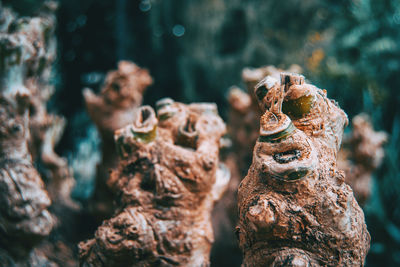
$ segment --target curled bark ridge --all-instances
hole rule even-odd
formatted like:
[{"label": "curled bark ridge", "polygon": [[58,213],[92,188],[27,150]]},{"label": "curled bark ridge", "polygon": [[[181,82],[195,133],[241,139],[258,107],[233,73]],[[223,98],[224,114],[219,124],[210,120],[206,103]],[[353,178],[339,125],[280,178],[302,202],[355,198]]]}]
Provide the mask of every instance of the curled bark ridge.
[{"label": "curled bark ridge", "polygon": [[118,65],[118,70],[112,71],[108,73],[102,89],[98,96],[91,89],[85,89],[83,93],[89,115],[94,122],[101,136],[102,142],[102,162],[98,165],[95,189],[91,205],[92,212],[97,216],[100,221],[107,217],[111,216],[113,211],[112,200],[113,196],[106,185],[109,170],[117,166],[118,161],[113,137],[115,131],[131,123],[133,115],[138,107],[142,104],[143,95],[147,87],[152,84],[152,79],[147,71],[128,61],[121,61]]},{"label": "curled bark ridge", "polygon": [[[241,179],[242,175],[245,175],[251,162],[252,153],[250,152],[254,145],[258,137],[259,127],[259,118],[262,114],[262,108],[260,108],[256,95],[254,93],[254,87],[266,76],[273,80],[278,80],[281,71],[284,71],[271,66],[267,66],[255,69],[245,68],[242,72],[242,79],[246,86],[247,92],[245,92],[236,87],[231,88],[228,99],[230,106],[229,127],[228,132],[232,140],[233,147],[232,148],[233,153],[236,158],[235,160],[241,174],[238,183]],[[288,71],[296,72],[299,71],[299,67],[296,65],[292,65]]]},{"label": "curled bark ridge", "polygon": [[340,146],[344,127],[348,121],[346,115],[335,102],[326,97],[326,92],[304,82],[304,76],[282,72],[280,81],[268,76],[255,87],[255,92],[261,106],[265,112],[260,121],[260,135],[254,148],[253,161],[248,173],[241,183],[238,191],[239,213],[239,223],[237,229],[240,246],[244,253],[244,266],[363,266],[369,246],[370,238],[364,220],[364,214],[354,198],[351,188],[344,181],[344,173],[337,168],[336,163],[337,153]]},{"label": "curled bark ridge", "polygon": [[201,103],[186,105],[164,98],[157,103],[157,118],[152,107],[144,106],[134,112],[131,124],[115,132],[117,149],[121,159],[117,168],[111,172],[108,184],[118,196],[118,208],[115,217],[105,221],[97,230],[93,239],[80,243],[80,258],[82,266],[209,266],[209,254],[213,240],[210,214],[214,202],[220,198],[229,180],[229,173],[219,161],[219,151],[220,139],[225,132],[225,125],[217,113],[215,104]]},{"label": "curled bark ridge", "polygon": [[[255,144],[259,134],[259,118],[263,113],[254,94],[254,86],[267,75],[279,79],[281,70],[271,66],[256,68],[245,68],[242,72],[242,78],[243,82],[246,86],[246,92],[236,87],[230,88],[228,99],[230,106],[228,129],[228,133],[232,146],[225,150],[224,161],[231,173],[231,178],[227,189],[221,200],[217,203],[213,213],[213,225],[215,233],[215,243],[213,247],[212,258],[216,265],[223,264],[227,264],[226,259],[221,258],[220,255],[236,255],[230,259],[231,264],[237,264],[241,261],[240,256],[240,250],[238,246],[236,237],[234,234],[234,229],[238,221],[237,210],[237,189],[240,182],[250,166],[252,157],[252,150]],[[299,67],[295,65],[291,65],[290,71],[298,72]]]}]

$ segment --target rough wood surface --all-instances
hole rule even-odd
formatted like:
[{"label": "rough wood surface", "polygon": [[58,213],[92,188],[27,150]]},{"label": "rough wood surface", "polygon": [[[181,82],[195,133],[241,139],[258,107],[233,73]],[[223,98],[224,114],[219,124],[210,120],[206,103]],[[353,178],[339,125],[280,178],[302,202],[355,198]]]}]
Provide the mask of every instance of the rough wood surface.
[{"label": "rough wood surface", "polygon": [[117,131],[115,135],[118,151],[121,157],[118,167],[112,171],[108,183],[117,196],[118,209],[113,218],[105,221],[97,230],[94,238],[80,244],[81,266],[209,266],[209,255],[213,239],[210,217],[214,202],[220,198],[229,180],[229,171],[219,163],[219,151],[220,139],[225,132],[225,125],[217,113],[215,104],[202,103],[185,105],[166,98],[157,103],[157,119],[154,110],[148,106],[144,106],[134,112],[133,123]]},{"label": "rough wood surface", "polygon": [[0,251],[0,262],[7,264],[20,264],[47,261],[45,257],[31,252],[33,247],[42,239],[48,235],[53,228],[54,220],[47,209],[52,204],[40,175],[33,165],[32,157],[28,145],[31,139],[30,126],[30,114],[31,102],[34,97],[34,92],[31,85],[46,71],[48,41],[46,33],[50,33],[54,26],[54,20],[51,15],[54,10],[53,2],[47,2],[42,5],[38,16],[32,17],[20,17],[10,8],[2,7],[0,2],[0,56],[0,116]]},{"label": "rough wood surface", "polygon": [[281,81],[267,77],[255,87],[255,92],[265,112],[260,121],[260,136],[254,149],[253,161],[247,175],[240,184],[238,192],[239,212],[239,222],[237,230],[240,245],[244,254],[243,266],[363,266],[369,246],[370,237],[365,225],[363,212],[356,202],[351,189],[345,182],[344,172],[337,168],[336,160],[342,137],[344,127],[348,121],[346,115],[335,102],[327,98],[325,91],[303,82],[304,77],[293,74],[281,74]]},{"label": "rough wood surface", "polygon": [[[254,86],[267,75],[279,79],[281,70],[273,66],[266,66],[258,68],[245,68],[242,72],[242,80],[246,87],[246,92],[237,87],[230,88],[228,99],[230,106],[228,129],[228,134],[232,145],[227,149],[225,149],[224,162],[231,172],[231,178],[226,191],[221,199],[216,205],[213,211],[213,224],[215,235],[215,241],[212,251],[212,263],[216,266],[239,266],[241,261],[240,251],[234,229],[238,222],[237,201],[237,189],[242,179],[246,174],[252,159],[252,150],[255,144],[259,134],[259,118],[262,114],[262,110],[259,105],[256,97],[254,93]],[[295,72],[299,71],[298,65],[292,65],[289,70]],[[233,255],[228,260],[220,255]]]},{"label": "rough wood surface", "polygon": [[76,257],[72,254],[76,244],[72,240],[79,230],[74,224],[81,207],[69,197],[75,181],[66,160],[55,152],[55,147],[62,135],[66,124],[65,119],[48,111],[48,103],[55,90],[54,83],[55,74],[54,67],[57,51],[55,32],[57,3],[53,1],[35,1],[31,2],[15,1],[5,1],[4,7],[0,7],[0,39],[1,103],[1,170],[0,203],[2,207],[0,219],[0,245],[0,266],[77,266]]}]

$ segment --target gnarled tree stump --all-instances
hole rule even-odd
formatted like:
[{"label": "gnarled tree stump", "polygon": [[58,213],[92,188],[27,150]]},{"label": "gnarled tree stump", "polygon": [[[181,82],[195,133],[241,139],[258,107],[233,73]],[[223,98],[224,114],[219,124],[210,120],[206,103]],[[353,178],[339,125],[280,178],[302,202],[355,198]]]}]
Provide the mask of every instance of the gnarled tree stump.
[{"label": "gnarled tree stump", "polygon": [[87,266],[209,266],[209,255],[213,238],[210,215],[215,201],[220,198],[229,180],[229,172],[219,163],[219,151],[220,139],[225,132],[225,125],[219,116],[215,105],[205,103],[185,105],[164,98],[157,103],[157,119],[153,108],[144,105],[134,113],[133,123],[122,129],[116,131],[115,138],[121,159],[117,168],[111,174],[108,183],[117,196],[118,209],[114,217],[105,221],[97,230],[93,239],[80,243],[80,251],[81,265]]},{"label": "gnarled tree stump", "polygon": [[265,111],[260,120],[260,135],[254,148],[253,161],[248,173],[241,183],[238,192],[240,222],[237,229],[240,245],[244,253],[244,266],[363,266],[369,246],[370,238],[364,220],[364,214],[354,198],[351,188],[345,183],[344,172],[337,169],[336,160],[342,137],[344,127],[348,121],[346,115],[335,102],[327,98],[326,92],[304,82],[304,76],[282,73],[280,81],[272,77],[267,77],[256,86],[255,93]]}]

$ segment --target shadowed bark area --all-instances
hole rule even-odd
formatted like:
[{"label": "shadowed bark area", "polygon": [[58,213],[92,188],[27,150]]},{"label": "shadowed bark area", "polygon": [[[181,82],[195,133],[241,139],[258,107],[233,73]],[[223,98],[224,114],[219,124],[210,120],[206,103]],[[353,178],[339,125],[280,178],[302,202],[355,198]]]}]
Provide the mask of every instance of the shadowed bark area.
[{"label": "shadowed bark area", "polygon": [[114,140],[114,132],[119,129],[133,122],[133,115],[142,103],[144,93],[147,87],[151,85],[153,81],[147,70],[142,69],[133,63],[126,61],[121,61],[117,70],[109,72],[99,95],[97,95],[88,88],[84,90],[83,94],[86,104],[88,113],[95,124],[99,132],[102,139],[102,161],[97,167],[97,172],[95,190],[90,205],[91,211],[99,222],[106,218],[108,218],[114,213],[113,200],[113,196],[106,184],[111,169],[116,167],[118,162],[118,157]]}]

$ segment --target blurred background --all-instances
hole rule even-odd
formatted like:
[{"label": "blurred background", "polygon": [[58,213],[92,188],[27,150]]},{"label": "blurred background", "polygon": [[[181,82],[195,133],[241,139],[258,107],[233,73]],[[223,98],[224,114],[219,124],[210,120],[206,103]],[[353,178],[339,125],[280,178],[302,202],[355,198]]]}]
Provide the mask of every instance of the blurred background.
[{"label": "blurred background", "polygon": [[[285,0],[61,0],[57,15],[58,25],[57,33],[59,54],[57,62],[56,93],[49,105],[49,109],[66,117],[68,121],[68,127],[57,149],[59,153],[69,158],[78,181],[73,196],[84,203],[91,193],[96,163],[99,159],[99,138],[94,126],[86,113],[82,93],[83,88],[88,87],[98,91],[107,71],[115,69],[119,60],[130,60],[149,70],[154,82],[144,95],[145,103],[153,105],[157,99],[168,96],[183,102],[208,101],[217,103],[221,115],[227,120],[228,109],[227,94],[230,86],[237,85],[242,87],[241,72],[244,67],[258,67],[271,64],[284,69],[295,63],[302,67],[303,73],[310,82],[321,88],[327,89],[329,97],[335,99],[351,118],[362,111],[371,116],[374,128],[389,133],[389,139],[385,146],[386,155],[382,165],[374,175],[372,195],[364,207],[368,228],[372,237],[372,244],[367,260],[367,266],[400,266],[400,97],[398,93],[400,86],[400,2],[396,0]],[[34,0],[21,1],[21,12],[29,4],[34,4]],[[87,166],[83,172],[76,159]]]}]

